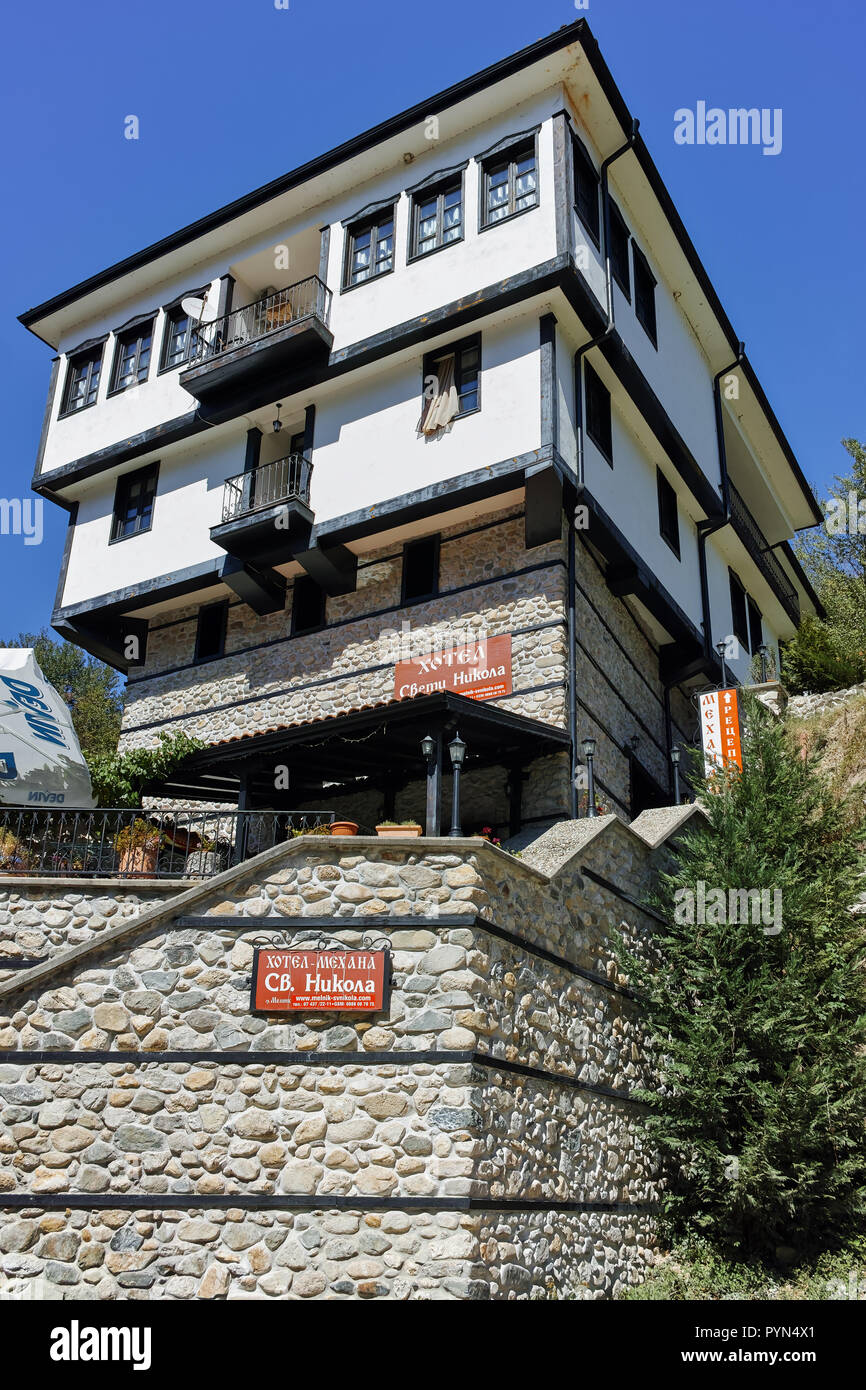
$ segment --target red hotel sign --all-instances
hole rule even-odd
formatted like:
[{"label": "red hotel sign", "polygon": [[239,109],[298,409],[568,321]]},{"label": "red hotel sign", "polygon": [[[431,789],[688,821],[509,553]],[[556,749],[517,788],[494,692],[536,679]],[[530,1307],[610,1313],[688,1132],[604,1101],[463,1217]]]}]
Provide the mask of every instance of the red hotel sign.
[{"label": "red hotel sign", "polygon": [[395,699],[401,700],[442,691],[450,691],[481,701],[512,694],[512,636],[508,634],[480,640],[463,646],[429,654],[401,662],[395,666]]},{"label": "red hotel sign", "polygon": [[326,1011],[330,1010],[375,1012],[383,1010],[388,976],[387,952],[366,950],[344,951],[289,950],[260,947],[254,952],[251,999],[252,1010],[257,1012]]}]

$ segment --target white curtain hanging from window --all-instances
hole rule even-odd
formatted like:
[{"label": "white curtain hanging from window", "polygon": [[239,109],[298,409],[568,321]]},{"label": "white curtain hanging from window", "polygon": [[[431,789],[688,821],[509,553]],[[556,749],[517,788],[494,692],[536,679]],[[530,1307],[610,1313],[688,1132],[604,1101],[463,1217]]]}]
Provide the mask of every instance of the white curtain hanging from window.
[{"label": "white curtain hanging from window", "polygon": [[433,435],[447,427],[459,412],[459,396],[456,385],[455,372],[455,355],[451,354],[437,361],[436,381],[433,395],[427,403],[419,425],[419,430],[426,435]]}]

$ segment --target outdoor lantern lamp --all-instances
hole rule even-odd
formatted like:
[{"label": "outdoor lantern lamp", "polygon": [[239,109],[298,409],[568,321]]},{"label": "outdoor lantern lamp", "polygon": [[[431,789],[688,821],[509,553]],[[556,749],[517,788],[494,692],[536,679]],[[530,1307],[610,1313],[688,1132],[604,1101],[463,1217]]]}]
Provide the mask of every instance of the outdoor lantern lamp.
[{"label": "outdoor lantern lamp", "polygon": [[596,748],[596,740],[592,738],[584,738],[582,742],[582,749],[587,768],[588,798],[587,814],[589,818],[597,816],[595,800],[594,777],[593,761]]},{"label": "outdoor lantern lamp", "polygon": [[759,646],[757,654],[760,661],[761,683],[766,683],[768,674],[768,662],[770,655],[769,648],[763,643]]},{"label": "outdoor lantern lamp", "polygon": [[452,803],[452,825],[449,833],[450,837],[462,837],[463,833],[460,821],[460,776],[466,753],[467,746],[457,732],[454,739],[449,743],[449,754],[452,765],[453,780]]},{"label": "outdoor lantern lamp", "polygon": [[281,405],[283,403],[277,403],[276,407],[277,413],[277,417],[273,422],[273,429],[274,433],[279,433],[282,429],[282,422],[280,417]]},{"label": "outdoor lantern lamp", "polygon": [[670,756],[673,772],[674,805],[678,807],[681,803],[679,772],[679,767],[681,755],[681,750],[680,745],[676,744],[671,747]]},{"label": "outdoor lantern lamp", "polygon": [[435,743],[433,738],[429,734],[422,739],[421,743],[422,753],[427,760],[432,759],[435,749]]},{"label": "outdoor lantern lamp", "polygon": [[722,688],[727,687],[727,672],[725,660],[726,642],[723,640],[716,644],[715,649],[720,657],[722,676]]}]

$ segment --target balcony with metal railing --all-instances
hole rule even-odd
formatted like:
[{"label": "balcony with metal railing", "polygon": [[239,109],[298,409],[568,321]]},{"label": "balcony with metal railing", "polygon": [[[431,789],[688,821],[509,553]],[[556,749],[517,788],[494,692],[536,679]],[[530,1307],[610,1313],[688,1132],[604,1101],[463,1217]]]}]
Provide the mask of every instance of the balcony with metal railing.
[{"label": "balcony with metal railing", "polygon": [[269,386],[276,373],[285,373],[315,357],[327,358],[334,339],[328,328],[333,294],[315,274],[209,322],[199,324],[190,340],[189,365],[179,378],[183,387],[204,404],[221,403],[224,396],[237,397],[242,408],[267,402],[272,396]]},{"label": "balcony with metal railing", "polygon": [[731,519],[734,529],[756,563],[793,623],[800,624],[800,606],[797,592],[755,519],[732,482],[730,486],[731,506]]},{"label": "balcony with metal railing", "polygon": [[258,565],[274,565],[285,562],[299,549],[308,544],[313,518],[309,503],[312,462],[302,454],[295,453],[231,477],[224,484],[222,522],[210,530],[212,539],[230,554],[244,561],[253,561]]},{"label": "balcony with metal railing", "polygon": [[0,807],[0,878],[19,877],[209,878],[295,836],[327,834],[334,812],[205,810],[201,808],[165,810],[122,809],[76,810],[35,810]]}]

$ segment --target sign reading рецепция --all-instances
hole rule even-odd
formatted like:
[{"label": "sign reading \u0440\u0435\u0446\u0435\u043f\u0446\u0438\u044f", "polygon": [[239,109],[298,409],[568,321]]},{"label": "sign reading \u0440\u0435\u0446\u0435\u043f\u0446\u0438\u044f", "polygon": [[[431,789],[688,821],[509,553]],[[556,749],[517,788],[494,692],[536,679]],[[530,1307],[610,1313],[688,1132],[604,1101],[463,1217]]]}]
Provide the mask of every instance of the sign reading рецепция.
[{"label": "sign reading \u0440\u0435\u0446\u0435\u043f\u0446\u0438\u044f", "polygon": [[251,1007],[254,1012],[313,1012],[330,1011],[377,1012],[385,1008],[389,974],[389,953],[381,950],[364,950],[329,951],[259,947],[255,949],[252,976]]},{"label": "sign reading \u0440\u0435\u0446\u0435\u043f\u0446\u0438\u044f", "polygon": [[700,698],[701,734],[706,776],[711,777],[714,772],[734,767],[742,772],[743,768],[738,696],[735,688],[703,693]]}]

